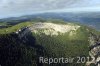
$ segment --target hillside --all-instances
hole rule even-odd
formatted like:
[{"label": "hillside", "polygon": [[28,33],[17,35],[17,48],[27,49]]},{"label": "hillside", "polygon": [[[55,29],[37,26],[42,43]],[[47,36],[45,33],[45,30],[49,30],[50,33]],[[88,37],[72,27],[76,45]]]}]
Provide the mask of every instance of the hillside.
[{"label": "hillside", "polygon": [[[20,23],[16,25],[6,28],[0,29],[0,65],[3,66],[86,66],[87,61],[86,61],[82,63],[77,63],[77,57],[89,57],[89,51],[90,41],[89,37],[91,37],[91,32],[97,36],[100,34],[99,32],[89,27],[84,26],[79,24],[71,23],[55,22],[50,21],[46,22],[28,22]],[[72,57],[70,58],[75,58],[73,62],[74,63],[54,63],[50,64],[46,63],[39,63],[39,57],[50,58],[60,58],[62,57],[67,58]]]}]

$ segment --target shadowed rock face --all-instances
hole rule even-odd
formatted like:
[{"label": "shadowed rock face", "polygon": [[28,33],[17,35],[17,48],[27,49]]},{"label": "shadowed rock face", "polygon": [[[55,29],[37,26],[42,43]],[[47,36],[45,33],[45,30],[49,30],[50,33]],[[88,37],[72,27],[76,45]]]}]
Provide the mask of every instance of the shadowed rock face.
[{"label": "shadowed rock face", "polygon": [[[38,45],[36,45],[36,38],[31,35],[33,34],[29,33],[27,35],[27,33],[22,37],[20,39],[19,35],[23,34],[23,31],[21,34],[17,34],[15,33],[4,35],[0,35],[0,65],[3,66],[15,66],[28,65],[26,64],[34,66],[36,66],[32,64],[37,64],[39,66],[40,66],[38,61],[37,58],[39,56],[44,56],[43,55],[43,52],[45,52],[44,48],[42,46]],[[27,55],[31,55],[27,53],[29,52],[30,53],[31,51],[32,58],[30,59],[25,58],[29,56]],[[34,50],[30,48],[33,48],[37,51],[35,52],[38,56],[36,56],[36,58],[34,55]],[[34,61],[34,62],[35,63],[31,62],[31,60]],[[34,56],[35,58],[34,60],[33,59]],[[29,61],[30,63],[28,63]],[[40,65],[42,66],[42,64]]]}]

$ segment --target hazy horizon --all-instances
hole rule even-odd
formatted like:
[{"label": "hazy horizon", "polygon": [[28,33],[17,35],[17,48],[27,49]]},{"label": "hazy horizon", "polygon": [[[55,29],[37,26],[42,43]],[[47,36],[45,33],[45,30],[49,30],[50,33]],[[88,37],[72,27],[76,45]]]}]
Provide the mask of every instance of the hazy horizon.
[{"label": "hazy horizon", "polygon": [[100,12],[100,7],[99,3],[100,5],[100,0],[90,0],[92,1],[88,0],[69,0],[71,1],[67,0],[57,0],[59,1],[55,0],[45,0],[47,1],[43,0],[16,0],[18,1],[10,0],[1,0],[0,5],[0,18],[3,18],[19,16],[25,15],[38,13],[51,12]]}]

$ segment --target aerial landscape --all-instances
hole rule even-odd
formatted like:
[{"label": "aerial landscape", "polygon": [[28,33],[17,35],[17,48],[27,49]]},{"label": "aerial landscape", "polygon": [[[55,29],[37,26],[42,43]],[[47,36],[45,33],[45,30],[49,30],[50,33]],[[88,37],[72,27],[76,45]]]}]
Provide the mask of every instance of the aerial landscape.
[{"label": "aerial landscape", "polygon": [[1,0],[0,5],[0,66],[100,66],[100,4],[99,6],[100,2],[99,0],[60,0],[59,1],[55,0],[28,0],[19,0],[15,1],[11,0]]}]

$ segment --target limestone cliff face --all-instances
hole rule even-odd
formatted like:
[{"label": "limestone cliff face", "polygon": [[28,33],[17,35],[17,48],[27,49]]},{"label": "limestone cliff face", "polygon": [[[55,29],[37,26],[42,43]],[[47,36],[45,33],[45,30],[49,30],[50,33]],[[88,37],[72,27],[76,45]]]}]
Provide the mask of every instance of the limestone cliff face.
[{"label": "limestone cliff face", "polygon": [[41,32],[46,34],[47,35],[57,35],[66,33],[71,31],[70,35],[76,34],[75,33],[75,31],[79,28],[81,27],[79,25],[71,24],[72,23],[66,24],[62,24],[48,23],[40,23],[42,22],[33,24],[32,28],[31,26],[30,29],[31,31],[38,34]]},{"label": "limestone cliff face", "polygon": [[88,64],[94,63],[96,66],[100,66],[100,37],[92,33],[91,34],[89,38],[90,45],[89,49],[90,48],[89,54],[92,58],[92,61],[87,63]]}]

